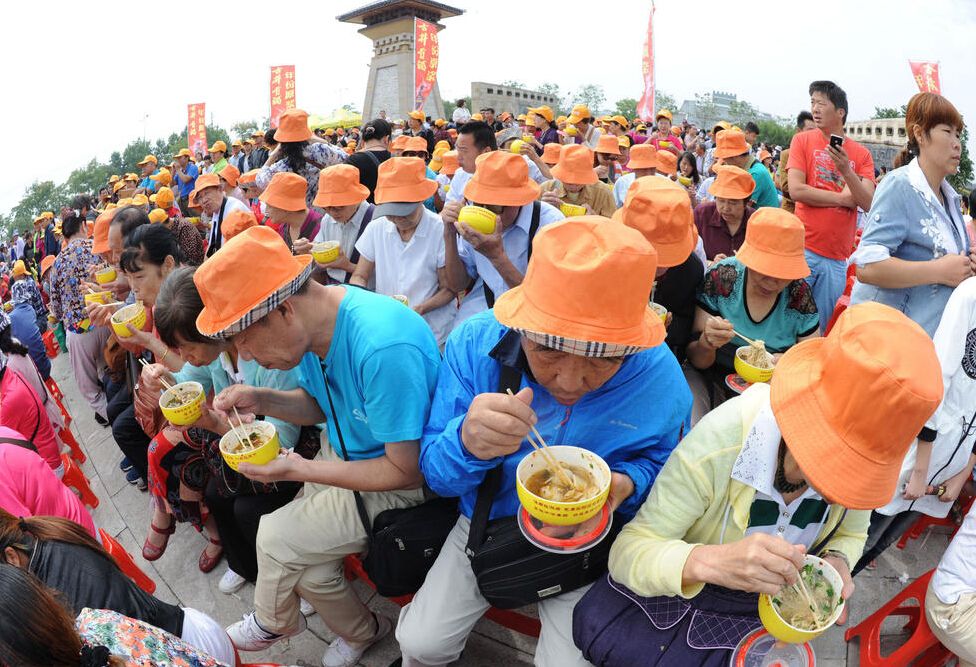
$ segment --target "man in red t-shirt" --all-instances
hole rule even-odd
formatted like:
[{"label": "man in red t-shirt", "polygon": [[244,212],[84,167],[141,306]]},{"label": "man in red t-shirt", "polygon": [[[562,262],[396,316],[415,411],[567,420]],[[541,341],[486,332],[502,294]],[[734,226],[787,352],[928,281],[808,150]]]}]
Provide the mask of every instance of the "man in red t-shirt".
[{"label": "man in red t-shirt", "polygon": [[[869,211],[875,187],[873,160],[868,150],[844,134],[843,129],[848,110],[846,93],[831,81],[815,81],[810,85],[811,111],[817,128],[796,134],[790,144],[787,179],[790,195],[795,203],[795,213],[805,225],[806,259],[812,274],[806,279],[811,287],[819,311],[822,334],[833,313],[836,302],[843,293],[846,285],[847,259],[851,253],[855,235],[857,208]],[[843,137],[841,146],[830,145],[831,134]]]}]

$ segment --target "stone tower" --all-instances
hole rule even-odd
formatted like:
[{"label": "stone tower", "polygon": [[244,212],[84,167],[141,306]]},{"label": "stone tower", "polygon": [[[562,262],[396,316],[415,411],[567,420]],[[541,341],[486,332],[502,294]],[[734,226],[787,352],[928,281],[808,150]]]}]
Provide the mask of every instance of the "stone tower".
[{"label": "stone tower", "polygon": [[[358,32],[372,40],[374,49],[363,108],[363,121],[378,117],[381,110],[385,110],[387,119],[404,118],[414,107],[414,17],[430,22],[440,31],[443,27],[441,20],[462,14],[463,10],[430,0],[380,0],[337,17],[338,21],[364,25]],[[437,83],[422,107],[425,114],[435,119],[443,115],[443,105]]]}]

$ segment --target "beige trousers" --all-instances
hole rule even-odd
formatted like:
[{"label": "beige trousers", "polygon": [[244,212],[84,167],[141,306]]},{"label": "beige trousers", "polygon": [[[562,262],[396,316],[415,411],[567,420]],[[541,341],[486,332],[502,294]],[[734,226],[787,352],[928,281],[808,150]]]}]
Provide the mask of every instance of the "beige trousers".
[{"label": "beige trousers", "polygon": [[[254,595],[257,620],[265,630],[283,635],[298,628],[300,597],[308,601],[333,632],[353,645],[369,643],[377,631],[371,614],[344,577],[342,560],[346,555],[363,553],[367,548],[367,536],[358,513],[353,492],[345,489],[306,482],[300,496],[280,509],[261,518],[256,542],[259,571]],[[423,501],[422,489],[406,491],[361,492],[370,519],[385,510],[416,505]],[[327,432],[322,431],[321,450],[316,460],[341,460],[328,443]]]},{"label": "beige trousers", "polygon": [[976,667],[976,593],[966,593],[961,595],[955,604],[948,605],[942,602],[929,584],[925,600],[925,612],[931,630],[943,645],[959,657],[959,667]]}]

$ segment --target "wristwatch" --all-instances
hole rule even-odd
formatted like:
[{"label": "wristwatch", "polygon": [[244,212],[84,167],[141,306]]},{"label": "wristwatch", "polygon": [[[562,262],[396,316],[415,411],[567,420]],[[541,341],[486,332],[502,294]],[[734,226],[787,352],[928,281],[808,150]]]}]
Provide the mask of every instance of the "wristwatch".
[{"label": "wristwatch", "polygon": [[842,552],[838,550],[827,549],[822,551],[819,555],[820,558],[827,558],[828,556],[832,556],[841,559],[847,566],[850,570],[850,563],[848,557]]}]

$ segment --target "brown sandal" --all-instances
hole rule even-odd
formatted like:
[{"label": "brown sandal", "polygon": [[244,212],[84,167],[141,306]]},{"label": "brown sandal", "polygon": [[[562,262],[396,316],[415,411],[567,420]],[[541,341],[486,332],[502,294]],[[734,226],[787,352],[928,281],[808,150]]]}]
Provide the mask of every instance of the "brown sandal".
[{"label": "brown sandal", "polygon": [[216,556],[212,557],[209,557],[205,548],[198,560],[198,566],[201,572],[208,573],[213,570],[222,558],[223,554],[222,544],[220,540],[211,538],[210,537],[209,542],[214,545],[221,547]]},{"label": "brown sandal", "polygon": [[162,556],[166,549],[168,544],[169,536],[175,533],[175,519],[171,516],[169,526],[165,529],[161,529],[151,523],[150,528],[154,532],[165,536],[164,542],[158,547],[150,543],[148,536],[142,550],[142,555],[145,560],[150,561],[156,561]]}]

